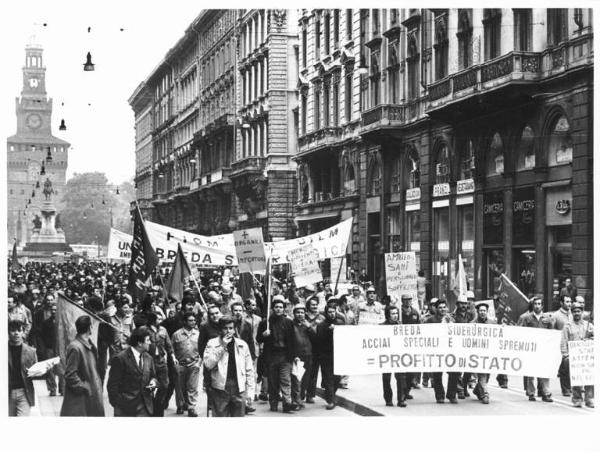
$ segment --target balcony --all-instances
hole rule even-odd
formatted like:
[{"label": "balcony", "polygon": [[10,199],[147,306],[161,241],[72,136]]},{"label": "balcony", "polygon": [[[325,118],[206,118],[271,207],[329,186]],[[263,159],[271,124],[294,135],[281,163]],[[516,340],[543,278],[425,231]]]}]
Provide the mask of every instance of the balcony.
[{"label": "balcony", "polygon": [[230,167],[221,167],[221,168],[214,170],[210,172],[202,173],[200,176],[200,180],[199,184],[201,188],[207,188],[215,185],[221,183],[230,183],[229,175],[230,175],[232,171]]},{"label": "balcony", "polygon": [[265,170],[267,158],[259,156],[250,156],[252,157],[247,157],[232,163],[231,168],[230,177],[235,177],[246,172],[258,172],[262,173]]},{"label": "balcony", "polygon": [[[452,112],[443,110],[461,100],[461,110],[465,106],[464,99],[474,99],[483,94],[495,93],[494,103],[511,103],[516,96],[530,95],[535,94],[536,82],[548,77],[579,69],[593,64],[592,41],[592,35],[584,35],[540,52],[534,52],[514,51],[494,59],[453,74],[428,86],[428,96],[427,113],[432,116],[441,115],[452,115]],[[516,86],[520,89],[510,90]]]},{"label": "balcony", "polygon": [[424,117],[424,113],[426,98],[420,98],[401,104],[382,104],[361,113],[360,134],[364,137],[375,139],[381,134],[387,135],[392,134],[400,127],[408,125],[415,121]]},{"label": "balcony", "polygon": [[338,143],[342,136],[342,127],[325,127],[305,135],[298,138],[298,143],[300,150],[297,156],[304,156],[324,148]]}]

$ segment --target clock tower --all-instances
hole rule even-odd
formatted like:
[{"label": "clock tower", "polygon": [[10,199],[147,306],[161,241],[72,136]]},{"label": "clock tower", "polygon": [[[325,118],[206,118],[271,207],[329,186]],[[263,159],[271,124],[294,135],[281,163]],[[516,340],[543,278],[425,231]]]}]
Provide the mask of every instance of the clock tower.
[{"label": "clock tower", "polygon": [[69,143],[52,135],[52,100],[47,97],[45,76],[46,69],[43,63],[43,49],[39,44],[31,43],[25,47],[25,63],[22,69],[23,84],[20,97],[16,98],[17,133],[7,139],[7,150],[8,204],[8,242],[11,247],[15,237],[21,246],[30,239],[36,218],[40,216],[40,208],[43,197],[41,189],[46,178],[50,179],[55,191],[57,207],[61,210],[60,200],[65,183],[68,160]]}]

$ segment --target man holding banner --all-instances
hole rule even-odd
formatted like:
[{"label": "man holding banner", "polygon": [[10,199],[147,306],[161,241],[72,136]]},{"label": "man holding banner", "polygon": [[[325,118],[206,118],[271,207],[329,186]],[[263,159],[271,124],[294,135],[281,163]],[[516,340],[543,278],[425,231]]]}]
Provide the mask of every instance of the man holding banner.
[{"label": "man holding banner", "polygon": [[[583,385],[585,386],[573,384],[574,375],[570,368],[573,364],[570,355],[570,349],[586,341],[593,345],[594,332],[592,323],[583,319],[583,303],[575,302],[571,308],[573,320],[565,325],[562,331],[561,348],[562,357],[566,368],[569,372],[568,378],[571,380],[572,390],[572,402],[575,407],[582,407],[582,388],[584,389],[585,405],[590,408],[594,408],[594,385]],[[593,351],[591,352],[591,359],[587,361],[593,363]],[[592,374],[591,372],[593,382],[593,371]],[[590,356],[585,357],[590,359]]]},{"label": "man holding banner", "polygon": [[[407,387],[410,383],[410,379],[407,383],[407,376],[413,376],[409,373],[401,373],[395,372],[394,377],[396,381],[397,399],[397,403],[399,407],[406,407],[406,397]],[[382,377],[383,393],[386,406],[394,406],[392,399],[393,395],[391,385],[391,373],[382,373]],[[396,306],[388,305],[385,309],[385,317],[386,319],[383,325],[396,325],[401,324],[399,308]],[[409,302],[412,298],[408,298]],[[403,295],[403,300],[405,299]]]}]

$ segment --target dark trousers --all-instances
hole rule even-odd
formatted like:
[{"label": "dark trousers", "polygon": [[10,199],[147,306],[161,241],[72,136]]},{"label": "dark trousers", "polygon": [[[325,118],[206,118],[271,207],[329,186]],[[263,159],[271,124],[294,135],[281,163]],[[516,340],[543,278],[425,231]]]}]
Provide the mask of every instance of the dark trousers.
[{"label": "dark trousers", "polygon": [[140,396],[135,408],[129,409],[125,409],[119,406],[114,406],[114,417],[149,417],[151,416],[147,409],[143,400]]},{"label": "dark trousers", "polygon": [[507,385],[508,383],[508,376],[505,374],[497,374],[496,379],[499,385]]},{"label": "dark trousers", "polygon": [[468,387],[472,374],[470,373],[463,373],[458,380],[457,386],[457,390],[458,394],[464,396],[468,396],[469,394]]},{"label": "dark trousers", "polygon": [[268,382],[269,402],[272,408],[278,406],[279,393],[281,392],[284,407],[291,405],[292,401],[291,396],[291,372],[292,364],[288,361],[285,353],[275,352],[268,357]]},{"label": "dark trousers", "polygon": [[[398,402],[403,402],[406,398],[407,375],[411,375],[404,373],[394,373],[394,377],[396,381],[396,388],[397,398]],[[391,373],[382,373],[382,380],[384,401],[387,403],[392,403],[393,394],[391,386]]]},{"label": "dark trousers", "polygon": [[167,362],[168,384],[167,388],[163,397],[163,409],[167,409],[169,405],[169,402],[175,390],[175,384],[178,377],[177,371],[170,356]]},{"label": "dark trousers", "polygon": [[314,398],[316,394],[316,388],[319,368],[320,366],[318,356],[313,355],[312,365],[308,374],[306,390],[306,398]]},{"label": "dark trousers", "polygon": [[402,373],[404,376],[404,381],[405,383],[404,388],[404,392],[405,398],[409,395],[413,385],[419,383],[420,379],[420,373]]},{"label": "dark trousers", "polygon": [[571,387],[569,369],[569,363],[568,359],[563,359],[559,367],[558,372],[559,382],[560,380],[561,391],[563,394],[567,394],[571,392]]},{"label": "dark trousers", "polygon": [[444,390],[443,381],[442,382],[443,372],[433,372],[431,374],[433,382],[433,386],[436,400],[444,400],[444,398],[452,399],[456,398],[457,392],[457,385],[460,373],[452,372],[448,372],[448,386],[447,391]]},{"label": "dark trousers", "polygon": [[243,417],[245,414],[245,399],[244,392],[240,393],[237,380],[229,379],[226,382],[225,389],[221,390],[213,388],[209,390],[211,394],[213,415],[215,417]]},{"label": "dark trousers", "polygon": [[166,363],[162,363],[158,364],[155,363],[156,377],[158,381],[158,385],[153,402],[153,417],[164,417],[165,404],[168,404],[168,401],[165,401],[170,381],[169,382],[168,368]]},{"label": "dark trousers", "polygon": [[334,401],[335,394],[340,384],[341,376],[333,374],[333,353],[329,353],[327,354],[322,354],[318,356],[318,364],[321,370],[321,375],[324,387],[325,387],[325,399],[327,403],[333,403]]},{"label": "dark trousers", "polygon": [[313,360],[312,356],[308,355],[304,355],[299,357],[304,363],[304,373],[300,381],[295,375],[291,375],[291,384],[292,402],[298,404],[306,397],[307,389],[309,385],[309,381],[311,376],[313,364]]}]

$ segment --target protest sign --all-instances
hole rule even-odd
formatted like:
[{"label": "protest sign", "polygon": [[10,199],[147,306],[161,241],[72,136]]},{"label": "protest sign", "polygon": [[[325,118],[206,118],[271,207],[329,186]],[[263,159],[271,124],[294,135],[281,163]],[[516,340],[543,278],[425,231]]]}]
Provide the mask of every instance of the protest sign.
[{"label": "protest sign", "polygon": [[313,284],[322,280],[322,274],[318,262],[318,254],[314,247],[310,244],[305,246],[291,250],[288,257],[292,267],[293,275],[296,287],[303,287],[309,284]]},{"label": "protest sign", "polygon": [[[347,269],[345,255],[340,258],[330,258],[330,279],[332,286],[338,283],[338,287],[341,282],[343,284],[348,282],[347,277]],[[339,279],[337,278],[339,274]]]},{"label": "protest sign", "polygon": [[129,260],[131,257],[131,244],[133,239],[132,235],[124,233],[111,227],[110,232],[107,254],[107,259],[112,259]]},{"label": "protest sign", "polygon": [[417,281],[416,258],[415,252],[399,252],[395,253],[385,253],[385,267],[387,292],[393,302],[399,304],[402,295],[408,295],[412,297],[412,305],[415,309],[419,309],[417,294]]},{"label": "protest sign", "polygon": [[383,312],[377,313],[375,312],[359,311],[359,316],[358,325],[379,325],[385,321],[385,316]]},{"label": "protest sign", "polygon": [[334,372],[339,375],[376,374],[387,372],[464,372],[502,374],[554,378],[561,360],[560,349],[561,331],[500,325],[450,323],[446,324],[430,324],[339,326],[334,329]]},{"label": "protest sign", "polygon": [[571,384],[573,386],[579,386],[594,385],[594,340],[583,340],[581,341],[568,341],[569,357],[569,364]]},{"label": "protest sign", "polygon": [[266,261],[264,243],[263,239],[262,228],[252,228],[241,230],[233,231],[234,245],[235,247],[239,270],[242,273],[246,272],[251,273],[259,273],[264,274],[266,270]]}]

